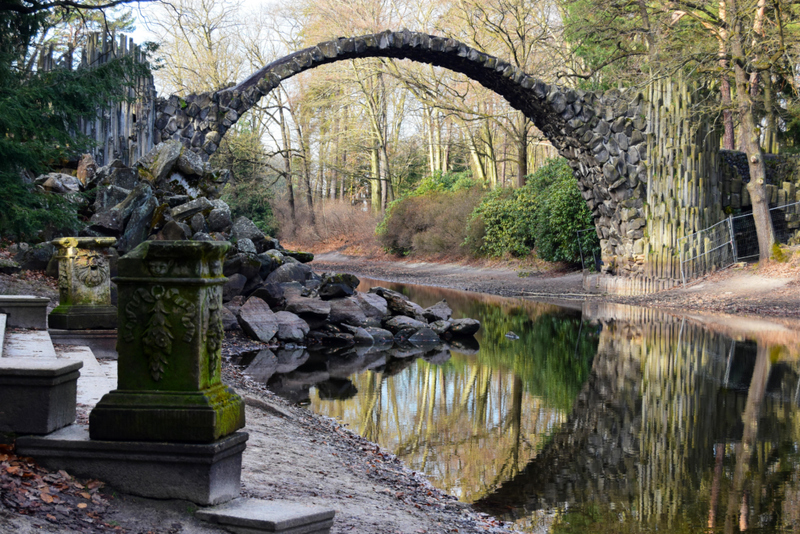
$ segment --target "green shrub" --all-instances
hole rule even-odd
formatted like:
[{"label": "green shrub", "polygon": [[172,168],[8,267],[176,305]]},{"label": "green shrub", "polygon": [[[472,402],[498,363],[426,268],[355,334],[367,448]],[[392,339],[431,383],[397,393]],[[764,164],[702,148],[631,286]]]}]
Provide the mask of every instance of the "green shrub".
[{"label": "green shrub", "polygon": [[240,216],[248,217],[261,231],[273,237],[278,231],[278,224],[270,203],[273,197],[271,190],[265,185],[258,184],[256,180],[248,182],[240,182],[236,184],[227,184],[224,189],[221,198],[230,206],[232,218],[235,219]]},{"label": "green shrub", "polygon": [[416,190],[390,204],[376,232],[382,245],[390,252],[397,254],[407,254],[413,252],[427,254],[458,253],[465,241],[469,216],[481,199],[481,189],[468,172],[461,173],[438,174],[424,178]]},{"label": "green shrub", "polygon": [[[562,261],[570,263],[580,263],[577,231],[593,226],[591,214],[581,196],[572,171],[563,158],[549,160],[528,178],[526,185],[518,189],[498,189],[486,195],[471,217],[468,243],[474,251],[492,256],[512,255],[525,257],[535,247],[539,257],[547,261]],[[599,246],[594,232],[583,232],[580,237],[585,254],[590,256],[592,250]]]}]

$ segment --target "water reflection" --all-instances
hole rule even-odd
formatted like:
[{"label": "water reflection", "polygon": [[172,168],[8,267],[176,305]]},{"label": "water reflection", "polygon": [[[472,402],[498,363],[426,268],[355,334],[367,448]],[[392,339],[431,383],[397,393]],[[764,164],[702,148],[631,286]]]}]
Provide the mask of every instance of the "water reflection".
[{"label": "water reflection", "polygon": [[[483,322],[476,345],[389,353],[370,348],[325,354],[297,350],[253,355],[244,364],[277,392],[318,412],[345,421],[356,431],[398,454],[411,468],[430,474],[435,484],[486,511],[517,523],[518,528],[539,532],[790,532],[800,529],[800,369],[792,352],[763,340],[758,343],[713,332],[686,320],[639,308],[588,303],[580,310],[433,288],[392,286],[426,307],[445,297],[457,316],[475,317]],[[520,337],[516,341],[505,336],[511,330]]]}]

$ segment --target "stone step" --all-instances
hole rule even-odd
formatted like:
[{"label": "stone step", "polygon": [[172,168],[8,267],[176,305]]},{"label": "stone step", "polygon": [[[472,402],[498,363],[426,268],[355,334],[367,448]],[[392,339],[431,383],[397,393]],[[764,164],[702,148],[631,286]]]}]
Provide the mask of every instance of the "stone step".
[{"label": "stone step", "polygon": [[231,532],[243,534],[270,533],[291,534],[328,534],[332,526],[335,511],[286,501],[267,501],[240,498],[218,506],[198,510],[195,515],[200,519],[217,524]]},{"label": "stone step", "polygon": [[22,330],[6,332],[3,349],[3,358],[32,358],[55,359],[57,356],[51,338],[46,330]]},{"label": "stone step", "polygon": [[96,358],[92,350],[86,346],[65,346],[58,351],[59,358],[78,361],[82,361],[83,365],[77,386],[77,404],[92,407],[107,393],[116,387],[116,361],[111,361],[112,365],[103,365]]},{"label": "stone step", "polygon": [[43,330],[47,328],[47,307],[50,302],[49,298],[25,295],[0,295],[0,312],[7,314],[7,326],[14,328],[25,328]]}]

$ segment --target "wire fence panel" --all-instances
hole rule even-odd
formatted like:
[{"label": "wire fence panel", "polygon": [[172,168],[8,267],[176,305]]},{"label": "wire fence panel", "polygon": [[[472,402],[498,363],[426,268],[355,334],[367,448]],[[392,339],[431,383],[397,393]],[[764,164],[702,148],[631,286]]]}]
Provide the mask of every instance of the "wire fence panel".
[{"label": "wire fence panel", "polygon": [[[699,277],[737,262],[758,260],[759,254],[757,234],[752,212],[727,219],[708,228],[680,239],[679,248],[681,263],[681,274],[684,285],[687,280]],[[800,237],[800,201],[787,205],[774,207],[769,210],[776,242],[782,244],[789,243],[794,237]]]},{"label": "wire fence panel", "polygon": [[[759,253],[757,236],[754,219],[752,213],[732,217],[737,253],[737,261],[752,261],[758,259]],[[788,205],[774,207],[769,210],[776,242],[786,244],[800,231],[800,201]]]},{"label": "wire fence panel", "polygon": [[732,237],[731,220],[729,218],[703,230],[679,239],[678,246],[680,256],[681,274],[683,284],[688,279],[699,277],[713,271],[735,263],[736,259],[735,243]]}]

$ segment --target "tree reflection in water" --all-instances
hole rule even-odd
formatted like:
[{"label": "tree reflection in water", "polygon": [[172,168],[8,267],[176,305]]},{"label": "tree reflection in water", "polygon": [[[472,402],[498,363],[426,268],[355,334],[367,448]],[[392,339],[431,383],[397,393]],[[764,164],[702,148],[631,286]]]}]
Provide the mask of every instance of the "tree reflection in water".
[{"label": "tree reflection in water", "polygon": [[[789,350],[762,342],[758,344],[715,333],[681,319],[648,310],[613,305],[585,304],[581,312],[538,303],[429,288],[391,286],[426,306],[445,297],[458,315],[478,318],[483,325],[478,353],[427,353],[398,359],[378,354],[313,355],[294,372],[270,377],[270,383],[284,384],[286,396],[309,399],[313,411],[343,420],[356,431],[398,454],[411,468],[429,474],[436,485],[527,530],[559,532],[788,532],[800,529],[800,377],[796,356]],[[517,341],[504,337],[510,330],[521,337]]]}]

